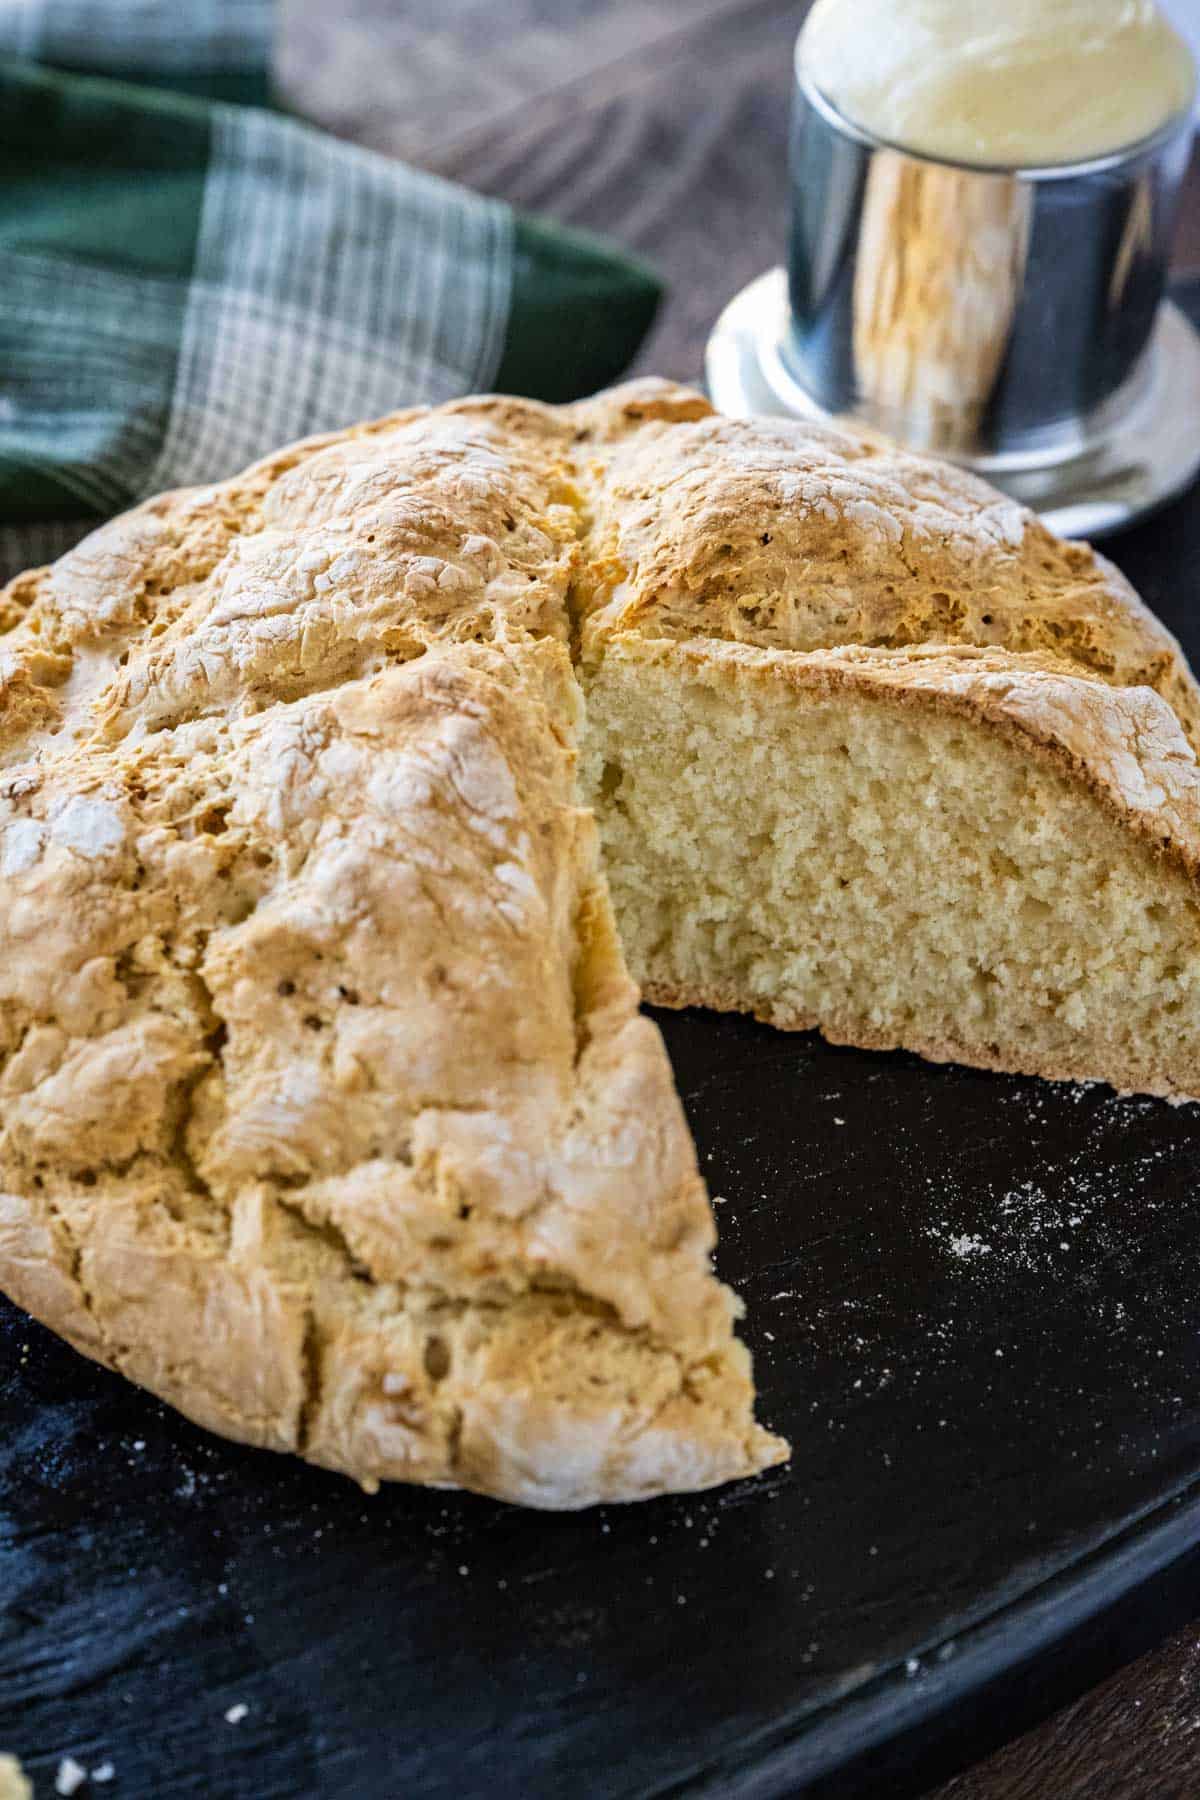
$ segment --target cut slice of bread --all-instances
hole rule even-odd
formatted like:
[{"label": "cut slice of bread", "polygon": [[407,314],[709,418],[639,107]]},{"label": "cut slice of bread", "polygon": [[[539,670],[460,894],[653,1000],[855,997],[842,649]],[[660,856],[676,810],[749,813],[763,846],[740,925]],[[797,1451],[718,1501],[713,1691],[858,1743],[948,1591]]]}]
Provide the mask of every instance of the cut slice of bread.
[{"label": "cut slice of bread", "polygon": [[1085,546],[1058,541],[1025,510],[967,475],[884,444],[806,422],[721,419],[686,391],[641,384],[586,404],[587,557],[575,587],[576,631],[589,716],[586,790],[600,820],[613,903],[633,971],[653,1000],[751,1011],[775,1024],[855,1043],[1183,1098],[1200,1097],[1200,832],[1195,751],[1200,722],[1197,687],[1177,644],[1112,568]]}]

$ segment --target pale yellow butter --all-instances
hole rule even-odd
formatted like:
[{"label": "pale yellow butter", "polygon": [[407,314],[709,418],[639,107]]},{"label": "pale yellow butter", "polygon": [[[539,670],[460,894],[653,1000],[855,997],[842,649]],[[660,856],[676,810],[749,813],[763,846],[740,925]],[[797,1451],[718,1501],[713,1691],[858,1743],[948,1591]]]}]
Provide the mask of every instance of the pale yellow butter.
[{"label": "pale yellow butter", "polygon": [[1152,0],[817,0],[801,36],[801,58],[815,85],[848,119],[888,142],[929,156],[1013,168],[1085,160],[1124,148],[1152,134],[1191,105],[1197,76],[1189,48]]}]

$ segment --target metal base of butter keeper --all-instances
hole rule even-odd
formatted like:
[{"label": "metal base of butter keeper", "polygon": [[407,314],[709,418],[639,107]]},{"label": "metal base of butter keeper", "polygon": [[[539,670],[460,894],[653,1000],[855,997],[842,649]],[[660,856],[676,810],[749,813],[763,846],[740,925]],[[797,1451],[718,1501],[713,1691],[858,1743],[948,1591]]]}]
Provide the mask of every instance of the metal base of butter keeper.
[{"label": "metal base of butter keeper", "polygon": [[[1061,536],[1098,538],[1123,528],[1181,492],[1200,470],[1200,334],[1169,299],[1161,305],[1137,391],[1116,421],[1066,458],[1012,468],[990,457],[951,457],[1033,509]],[[744,288],[722,312],[709,338],[706,353],[706,383],[714,405],[733,416],[761,415],[815,417],[854,428],[865,421],[826,411],[791,375],[785,356],[789,322],[786,271],[780,267],[768,271]]]}]

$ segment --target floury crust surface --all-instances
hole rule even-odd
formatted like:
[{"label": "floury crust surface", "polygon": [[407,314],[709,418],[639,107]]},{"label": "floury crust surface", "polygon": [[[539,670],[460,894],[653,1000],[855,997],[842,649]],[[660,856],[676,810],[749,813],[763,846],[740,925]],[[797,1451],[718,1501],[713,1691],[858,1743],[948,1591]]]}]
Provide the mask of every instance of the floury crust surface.
[{"label": "floury crust surface", "polygon": [[1036,700],[1031,671],[1086,699],[1095,726],[1063,752],[1082,791],[1098,791],[1111,730],[1152,722],[1161,796],[1125,806],[1130,833],[1178,848],[1189,837],[1196,694],[1176,646],[1110,568],[968,478],[834,432],[714,419],[696,394],[642,382],[569,409],[498,399],[458,402],[290,448],[227,484],[153,500],[0,594],[0,1276],[9,1295],[84,1350],[223,1434],[295,1452],[358,1477],[463,1486],[538,1506],[565,1507],[711,1485],[779,1461],[785,1447],[753,1422],[749,1359],[731,1331],[737,1305],[711,1274],[712,1219],[659,1036],[638,1010],[613,926],[594,823],[575,778],[582,693],[611,646],[691,644],[695,655],[809,657],[849,647],[915,659],[939,645]]}]

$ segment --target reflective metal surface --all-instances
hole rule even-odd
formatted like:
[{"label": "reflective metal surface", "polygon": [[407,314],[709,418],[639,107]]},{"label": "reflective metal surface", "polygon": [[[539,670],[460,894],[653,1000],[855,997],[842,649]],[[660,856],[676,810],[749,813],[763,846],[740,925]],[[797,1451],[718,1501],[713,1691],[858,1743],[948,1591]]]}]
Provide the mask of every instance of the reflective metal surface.
[{"label": "reflective metal surface", "polygon": [[913,447],[949,456],[990,473],[1080,457],[1145,400],[1149,349],[1163,292],[1176,201],[1189,150],[1188,120],[1180,117],[1142,145],[1088,163],[1012,171],[952,164],[909,154],[853,126],[809,83],[799,54],[791,154],[792,224],[788,280],[792,319],[778,350],[792,383],[825,413],[853,415]]},{"label": "reflective metal surface", "polygon": [[[983,460],[972,463],[995,484],[1038,511],[1052,528],[1066,536],[1099,537],[1124,527],[1184,489],[1200,469],[1200,335],[1169,299],[1159,309],[1136,393],[1111,429],[1093,442],[1082,441],[1075,454],[1014,466]],[[778,268],[765,273],[736,296],[719,317],[706,349],[706,382],[715,406],[737,417],[758,414],[831,418],[852,428],[856,419],[831,414],[814,400],[790,373],[789,346],[790,321],[785,270]]]}]

